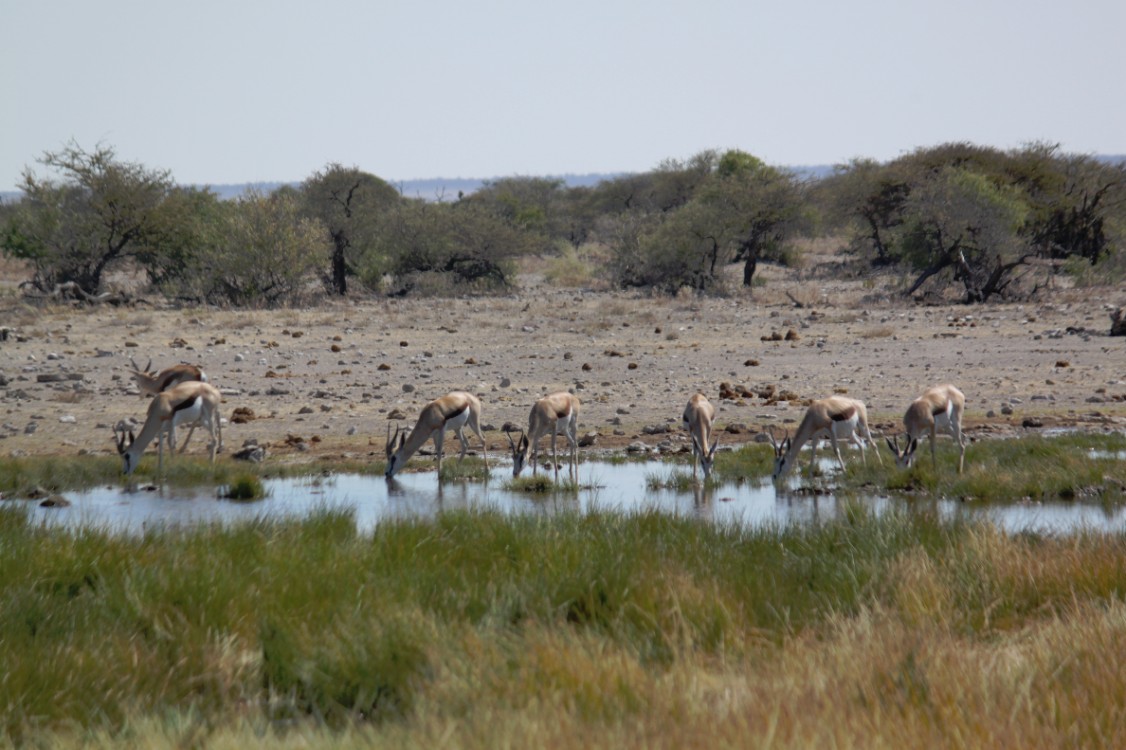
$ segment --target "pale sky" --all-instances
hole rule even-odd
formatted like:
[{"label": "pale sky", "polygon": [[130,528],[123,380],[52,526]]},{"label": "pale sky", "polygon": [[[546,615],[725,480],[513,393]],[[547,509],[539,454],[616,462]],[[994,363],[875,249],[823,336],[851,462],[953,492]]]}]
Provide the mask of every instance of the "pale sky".
[{"label": "pale sky", "polygon": [[566,2],[442,0],[193,0],[0,0],[0,190],[14,190],[25,166],[46,175],[36,158],[73,140],[87,150],[108,144],[122,160],[170,171],[180,184],[300,181],[333,161],[389,179],[474,178],[649,171],[666,159],[685,159],[705,149],[742,148],[776,167],[841,163],[858,156],[889,160],[914,149],[957,140],[1006,149],[1037,141],[1058,142],[1067,153],[1126,154],[1126,0],[774,0],[570,0]]}]

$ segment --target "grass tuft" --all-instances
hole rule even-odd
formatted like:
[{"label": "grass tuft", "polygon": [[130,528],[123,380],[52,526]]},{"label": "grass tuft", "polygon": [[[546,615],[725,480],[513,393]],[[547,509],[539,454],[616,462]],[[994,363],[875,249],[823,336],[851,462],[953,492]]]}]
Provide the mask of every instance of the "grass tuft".
[{"label": "grass tuft", "polygon": [[268,494],[262,481],[257,475],[249,474],[242,474],[233,478],[230,483],[221,491],[220,496],[225,499],[237,501],[250,501],[264,499]]}]

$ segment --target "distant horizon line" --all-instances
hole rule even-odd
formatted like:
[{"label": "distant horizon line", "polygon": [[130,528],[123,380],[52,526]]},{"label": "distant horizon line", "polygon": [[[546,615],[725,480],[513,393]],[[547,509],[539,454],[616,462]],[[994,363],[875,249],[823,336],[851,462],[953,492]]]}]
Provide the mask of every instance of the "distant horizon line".
[{"label": "distant horizon line", "polygon": [[[478,186],[491,181],[510,179],[561,179],[571,187],[596,184],[605,180],[643,172],[616,171],[612,172],[571,172],[561,173],[497,175],[486,177],[446,177],[442,176],[425,178],[395,179],[376,176],[393,186],[413,186],[417,189],[429,186],[451,185]],[[216,182],[206,183],[177,181],[176,186],[183,187],[210,188],[222,197],[234,197],[254,188],[263,187],[298,186],[308,178],[295,180],[250,180],[239,182]],[[800,175],[821,177],[831,172],[839,164],[809,164],[805,165],[787,165],[780,167]],[[1094,158],[1110,164],[1126,164],[1126,154],[1093,154]],[[23,191],[16,190],[0,190],[0,198],[19,198]]]}]

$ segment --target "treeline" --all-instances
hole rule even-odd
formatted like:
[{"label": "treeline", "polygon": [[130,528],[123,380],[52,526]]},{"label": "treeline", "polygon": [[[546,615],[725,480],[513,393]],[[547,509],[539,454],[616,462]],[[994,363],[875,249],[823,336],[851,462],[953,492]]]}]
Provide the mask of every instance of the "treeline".
[{"label": "treeline", "polygon": [[155,291],[184,301],[235,306],[302,305],[321,295],[486,294],[511,287],[521,257],[547,257],[559,283],[596,283],[674,293],[685,287],[703,293],[726,294],[732,285],[752,286],[759,262],[794,263],[800,239],[822,235],[838,237],[859,269],[899,268],[906,293],[955,290],[965,302],[1028,296],[1061,271],[1107,280],[1126,273],[1126,166],[1062,152],[1051,144],[1033,144],[1012,152],[957,142],[920,150],[886,163],[858,159],[821,178],[803,177],[740,151],[704,151],[686,160],[668,160],[649,172],[614,177],[589,186],[568,186],[561,179],[518,177],[489,181],[472,193],[432,202],[404,195],[379,176],[333,163],[298,184],[225,201],[211,190],[178,186],[169,172],[124,161],[107,145],[88,151],[73,143],[38,160],[55,178],[24,169],[21,199],[0,206],[0,250],[29,263],[31,290],[45,296],[65,284],[88,297],[102,291],[111,272],[122,267],[143,274]]}]

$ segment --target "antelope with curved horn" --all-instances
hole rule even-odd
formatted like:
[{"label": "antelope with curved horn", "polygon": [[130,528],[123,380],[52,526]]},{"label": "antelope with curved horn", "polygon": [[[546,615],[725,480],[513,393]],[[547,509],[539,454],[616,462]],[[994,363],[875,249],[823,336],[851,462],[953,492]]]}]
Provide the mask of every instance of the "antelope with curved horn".
[{"label": "antelope with curved horn", "polygon": [[[151,356],[147,365],[143,369],[138,366],[132,357],[130,357],[131,368],[125,368],[132,373],[132,378],[137,385],[142,396],[154,396],[163,391],[185,382],[209,382],[206,373],[199,366],[183,364],[177,364],[164,369],[159,372],[152,370],[152,361]],[[189,441],[194,433],[195,425],[192,425],[180,449],[181,453],[185,451]]]},{"label": "antelope with curved horn", "polygon": [[529,462],[535,476],[538,465],[539,440],[550,432],[555,481],[558,482],[557,435],[564,434],[569,444],[569,474],[576,483],[578,478],[577,465],[577,421],[581,403],[578,397],[566,391],[560,391],[548,395],[536,401],[529,415],[529,425],[527,433],[523,433],[517,443],[508,435],[513,458],[513,476],[517,477]]},{"label": "antelope with curved horn", "polygon": [[175,453],[174,427],[184,424],[203,424],[211,436],[210,448],[210,461],[214,463],[216,451],[221,447],[221,430],[219,408],[221,396],[213,386],[200,382],[186,382],[159,393],[150,401],[145,422],[139,435],[135,437],[132,431],[127,432],[128,444],[124,431],[119,435],[115,426],[114,436],[118,452],[123,456],[123,473],[129,475],[134,471],[145,449],[153,439],[157,439],[158,457],[158,474],[162,474],[164,436],[167,435],[171,454]]},{"label": "antelope with curved horn", "polygon": [[693,464],[693,480],[697,480],[697,463],[702,470],[705,481],[710,477],[718,444],[718,436],[711,440],[715,408],[703,394],[697,393],[690,398],[682,417],[684,428],[689,431],[692,442]]},{"label": "antelope with curved horn", "polygon": [[443,438],[446,430],[453,430],[461,443],[460,461],[468,452],[468,443],[463,432],[464,426],[468,425],[482,442],[482,448],[486,469],[488,468],[487,447],[479,425],[481,404],[477,397],[464,391],[454,391],[428,403],[422,410],[414,427],[408,434],[397,426],[393,436],[388,425],[388,438],[385,448],[387,462],[385,477],[390,478],[401,469],[408,459],[429,439],[433,439],[437,455],[438,469],[440,473],[443,454]]},{"label": "antelope with curved horn", "polygon": [[155,395],[183,382],[209,382],[206,374],[199,366],[183,364],[177,364],[164,369],[158,372],[153,370],[151,357],[145,368],[139,368],[134,360],[130,358],[131,368],[126,368],[130,372],[142,395]]},{"label": "antelope with curved horn", "polygon": [[[838,444],[838,440],[847,440],[857,445],[861,451],[862,461],[866,464],[865,441],[876,447],[868,425],[866,406],[859,400],[838,396],[815,400],[809,407],[792,440],[787,435],[780,445],[771,432],[770,437],[775,450],[774,482],[780,481],[793,469],[801,449],[805,443],[811,441],[812,452],[810,468],[812,474],[815,460],[817,441],[825,438],[829,439],[842,470],[844,463]],[[876,456],[882,466],[882,460],[877,449]]]},{"label": "antelope with curved horn", "polygon": [[961,428],[965,404],[965,395],[951,383],[931,387],[912,402],[903,417],[906,434],[906,445],[900,449],[897,435],[894,440],[886,439],[889,447],[896,456],[896,464],[901,468],[908,468],[913,464],[919,439],[924,435],[929,435],[933,467],[937,470],[936,448],[936,434],[939,429],[948,430],[960,449],[958,473],[963,473],[966,447],[966,440]]}]

